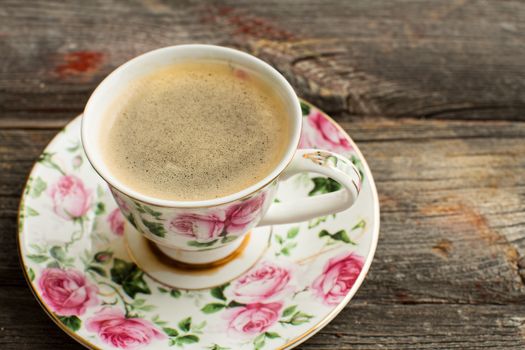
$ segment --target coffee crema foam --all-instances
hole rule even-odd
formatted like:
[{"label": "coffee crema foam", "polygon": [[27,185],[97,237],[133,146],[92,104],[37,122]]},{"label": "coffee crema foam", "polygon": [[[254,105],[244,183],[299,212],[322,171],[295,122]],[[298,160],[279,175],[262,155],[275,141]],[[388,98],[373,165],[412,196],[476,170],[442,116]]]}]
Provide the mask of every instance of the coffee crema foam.
[{"label": "coffee crema foam", "polygon": [[108,113],[109,127],[101,142],[106,164],[117,179],[136,191],[145,195],[163,199],[191,201],[218,198],[240,191],[262,180],[278,165],[284,155],[289,133],[288,119],[282,98],[275,92],[269,84],[254,74],[222,62],[198,61],[177,64],[157,71],[133,82]]}]

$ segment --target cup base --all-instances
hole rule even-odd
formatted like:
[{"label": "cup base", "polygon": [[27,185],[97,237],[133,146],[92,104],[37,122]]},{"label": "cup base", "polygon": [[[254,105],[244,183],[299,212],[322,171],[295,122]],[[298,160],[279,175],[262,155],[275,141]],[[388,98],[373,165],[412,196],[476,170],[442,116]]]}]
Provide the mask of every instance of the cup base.
[{"label": "cup base", "polygon": [[[251,233],[227,246],[212,250],[191,252],[184,250],[183,261],[173,258],[181,256],[181,252],[174,249],[167,249],[156,244],[147,239],[137,231],[128,225],[125,232],[125,237],[127,249],[131,258],[150,278],[171,288],[190,290],[206,289],[222,285],[238,277],[255,265],[269,246],[272,231],[271,227],[262,227],[253,229]],[[219,257],[212,261],[211,257]]]},{"label": "cup base", "polygon": [[159,250],[166,258],[174,260],[184,266],[197,269],[201,266],[206,269],[206,266],[213,265],[223,260],[227,259],[231,256],[239,253],[239,251],[247,244],[245,243],[249,238],[250,232],[242,238],[239,238],[232,242],[224,246],[216,248],[203,250],[185,250],[174,248],[170,248],[150,241],[151,246],[155,249]]},{"label": "cup base", "polygon": [[167,264],[170,264],[178,268],[186,270],[204,270],[218,267],[225,264],[239,256],[243,251],[250,240],[251,232],[246,234],[243,238],[240,238],[226,246],[202,251],[182,251],[179,249],[173,249],[162,246],[148,240],[151,249],[159,254],[158,259],[165,260]]}]

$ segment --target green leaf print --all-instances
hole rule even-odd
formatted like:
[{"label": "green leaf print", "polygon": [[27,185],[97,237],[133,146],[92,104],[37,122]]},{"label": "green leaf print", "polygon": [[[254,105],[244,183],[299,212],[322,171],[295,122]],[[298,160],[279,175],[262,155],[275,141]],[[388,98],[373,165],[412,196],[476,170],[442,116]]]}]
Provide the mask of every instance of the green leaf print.
[{"label": "green leaf print", "polygon": [[159,316],[160,315],[155,315],[152,319],[153,323],[162,327],[166,325],[168,323],[166,322],[161,320]]},{"label": "green leaf print", "polygon": [[265,343],[265,337],[266,337],[264,333],[262,333],[255,338],[253,342],[254,348],[256,350],[258,350],[264,347]]},{"label": "green leaf print", "polygon": [[191,317],[187,317],[178,323],[178,327],[183,331],[188,333],[191,327],[192,318]]},{"label": "green leaf print", "polygon": [[167,335],[171,337],[175,337],[179,335],[178,331],[175,329],[167,327],[164,327],[163,330]]},{"label": "green leaf print", "polygon": [[237,239],[239,237],[237,236],[232,235],[228,236],[224,236],[221,240],[221,244],[222,242],[223,244],[231,242]]},{"label": "green leaf print", "polygon": [[57,315],[58,319],[67,327],[73,331],[75,332],[79,330],[81,326],[81,320],[76,316],[63,316]]},{"label": "green leaf print", "polygon": [[359,228],[365,228],[366,226],[366,221],[363,219],[361,219],[358,223],[351,228],[351,230],[355,230]]},{"label": "green leaf print", "polygon": [[122,287],[126,294],[133,298],[135,298],[136,293],[152,294],[147,284],[144,279],[144,273],[133,263],[129,262],[116,258],[114,260],[113,266],[110,271],[112,281],[122,286]]},{"label": "green leaf print", "polygon": [[287,234],[287,238],[289,239],[293,239],[294,238],[298,235],[299,231],[299,227],[294,227],[289,230],[288,230]]},{"label": "green leaf print", "polygon": [[218,240],[212,240],[214,241],[207,242],[189,241],[188,240],[187,245],[195,247],[209,247],[214,245],[217,241]]},{"label": "green leaf print", "polygon": [[217,344],[214,344],[207,349],[212,350],[229,350],[232,348],[223,347]]},{"label": "green leaf print", "polygon": [[230,301],[227,305],[227,308],[239,307],[246,306],[246,304],[240,303],[234,300]]},{"label": "green leaf print", "polygon": [[29,254],[31,255],[27,255],[27,258],[31,260],[36,263],[41,263],[46,261],[50,258],[48,256],[40,254]]},{"label": "green leaf print", "polygon": [[47,187],[47,183],[40,177],[37,177],[31,184],[30,196],[33,198],[37,198],[45,191]]},{"label": "green leaf print", "polygon": [[59,265],[58,261],[51,261],[53,262],[49,262],[46,266],[48,268],[61,268],[60,263]]},{"label": "green leaf print", "polygon": [[178,346],[179,345],[190,344],[199,342],[199,337],[195,335],[190,334],[188,335],[181,336],[176,338],[176,342]]},{"label": "green leaf print", "polygon": [[223,285],[218,287],[212,288],[210,292],[213,297],[221,300],[226,301],[226,297],[224,295],[224,291],[229,285],[229,283]]},{"label": "green leaf print", "polygon": [[60,246],[53,246],[50,250],[49,252],[52,257],[61,262],[65,260],[66,256],[64,249]]},{"label": "green leaf print", "polygon": [[314,183],[314,188],[307,195],[311,196],[333,192],[338,190],[342,187],[341,186],[338,182],[330,178],[320,177],[316,177],[311,179]]},{"label": "green leaf print", "polygon": [[300,231],[300,227],[293,227],[288,230],[286,236],[275,235],[275,239],[279,246],[279,248],[275,254],[277,256],[282,255],[286,256],[290,256],[292,250],[297,246],[297,242],[293,241],[296,238]]},{"label": "green leaf print", "polygon": [[307,314],[299,311],[300,312],[296,312],[292,317],[289,323],[292,325],[296,326],[305,323],[309,322],[309,321],[313,316]]},{"label": "green leaf print", "polygon": [[303,117],[304,116],[305,116],[309,115],[310,111],[310,106],[307,104],[301,101],[300,104]]},{"label": "green leaf print", "polygon": [[[299,325],[309,322],[309,320],[314,316],[305,313],[301,311],[297,311],[293,313],[293,314],[289,319],[285,320],[280,320],[279,323],[284,324],[288,324],[296,326]],[[284,318],[284,314],[283,312],[283,316]]]},{"label": "green leaf print", "polygon": [[99,202],[96,204],[95,215],[97,215],[97,216],[105,213],[105,204],[103,202]]},{"label": "green leaf print", "polygon": [[290,254],[290,250],[291,250],[297,246],[297,243],[295,242],[289,242],[291,243],[287,243],[281,250],[281,254],[286,255],[284,256],[289,256]]},{"label": "green leaf print", "polygon": [[145,214],[146,212],[146,211],[142,206],[141,204],[137,202],[132,202],[134,203],[136,208],[140,213]]},{"label": "green leaf print", "polygon": [[309,221],[308,224],[308,228],[310,229],[319,226],[319,225],[327,220],[328,216],[320,216],[322,217],[315,218]]},{"label": "green leaf print", "polygon": [[38,216],[39,214],[39,212],[32,208],[28,206],[26,206],[25,209],[26,209],[26,213],[28,217],[34,216]]},{"label": "green leaf print", "polygon": [[162,223],[153,222],[149,221],[143,219],[142,221],[144,225],[148,228],[151,233],[159,237],[165,237],[166,231]]},{"label": "green leaf print", "polygon": [[41,163],[42,165],[52,169],[54,169],[61,173],[62,175],[66,175],[64,171],[52,160],[54,153],[43,152],[38,159],[37,162]]},{"label": "green leaf print", "polygon": [[[169,327],[163,326],[163,330],[169,337],[168,346],[183,346],[186,344],[190,344],[199,342],[199,337],[194,334],[188,334],[192,329],[192,333],[202,333],[201,329],[206,325],[206,321],[202,322],[198,325],[192,326],[192,317],[187,317],[179,322],[178,325],[179,330]],[[158,315],[152,320],[157,324],[165,324],[165,322],[158,320]]]},{"label": "green leaf print", "polygon": [[71,146],[66,148],[67,151],[71,153],[73,153],[77,151],[80,147],[80,142],[76,141],[78,142],[76,142]]},{"label": "green leaf print", "polygon": [[272,339],[278,338],[281,336],[278,333],[274,332],[266,332],[264,333],[267,338]]},{"label": "green leaf print", "polygon": [[320,238],[328,236],[329,237],[334,240],[338,241],[342,241],[342,242],[354,245],[356,245],[356,243],[350,239],[346,231],[344,230],[337,231],[337,232],[333,234],[329,233],[327,230],[323,230],[319,232],[319,236]]},{"label": "green leaf print", "polygon": [[203,312],[207,314],[209,314],[217,312],[221,310],[226,307],[226,305],[221,303],[208,303],[210,304],[206,304],[201,310]]},{"label": "green leaf print", "polygon": [[297,305],[293,305],[289,307],[288,307],[283,311],[282,316],[283,317],[287,317],[293,314],[295,311],[297,307]]},{"label": "green leaf print", "polygon": [[137,225],[133,215],[131,213],[125,217],[127,218],[127,219],[134,228],[137,229]]},{"label": "green leaf print", "polygon": [[176,289],[172,289],[170,292],[170,296],[174,298],[179,298],[181,296],[181,292],[180,291]]},{"label": "green leaf print", "polygon": [[143,206],[143,207],[145,211],[157,219],[161,219],[160,218],[162,215],[162,213],[154,210],[148,206],[146,205]]},{"label": "green leaf print", "polygon": [[30,268],[27,270],[27,274],[31,282],[34,281],[35,277],[35,274],[32,268]]}]

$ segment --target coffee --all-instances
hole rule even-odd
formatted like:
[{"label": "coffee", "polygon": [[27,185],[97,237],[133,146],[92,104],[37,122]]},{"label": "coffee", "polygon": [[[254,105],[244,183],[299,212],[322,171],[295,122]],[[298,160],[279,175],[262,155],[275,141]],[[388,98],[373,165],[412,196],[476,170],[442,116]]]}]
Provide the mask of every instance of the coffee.
[{"label": "coffee", "polygon": [[268,175],[282,159],[287,143],[289,128],[284,103],[281,98],[268,83],[254,73],[222,62],[206,61],[195,61],[174,64],[134,81],[119,98],[114,107],[109,110],[107,118],[109,127],[101,140],[106,164],[117,179],[140,193],[158,198],[190,201],[211,199],[235,193],[256,183]]}]

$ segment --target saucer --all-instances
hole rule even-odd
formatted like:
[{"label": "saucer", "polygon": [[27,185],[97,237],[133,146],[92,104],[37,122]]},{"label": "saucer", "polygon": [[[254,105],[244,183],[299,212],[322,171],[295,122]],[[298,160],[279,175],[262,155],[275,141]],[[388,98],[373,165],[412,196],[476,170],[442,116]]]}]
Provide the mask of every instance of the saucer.
[{"label": "saucer", "polygon": [[[300,147],[316,147],[331,150],[347,156],[360,170],[364,178],[361,194],[353,207],[343,212],[299,223],[254,229],[249,235],[240,252],[253,260],[251,265],[244,265],[245,272],[233,267],[241,256],[236,256],[219,267],[229,281],[206,289],[193,290],[192,282],[208,280],[216,267],[195,271],[179,266],[172,266],[125,222],[105,184],[87,162],[80,141],[80,116],[72,121],[53,140],[41,155],[31,172],[20,203],[18,245],[25,276],[32,291],[44,309],[59,327],[84,346],[94,349],[275,349],[293,348],[317,332],[338,314],[350,300],[360,286],[372,262],[379,234],[379,202],[372,176],[364,158],[348,135],[333,120],[306,102],[302,102],[304,124]],[[315,174],[301,174],[281,183],[275,200],[284,202],[292,198],[312,196],[337,190],[341,186],[332,180]]]}]

